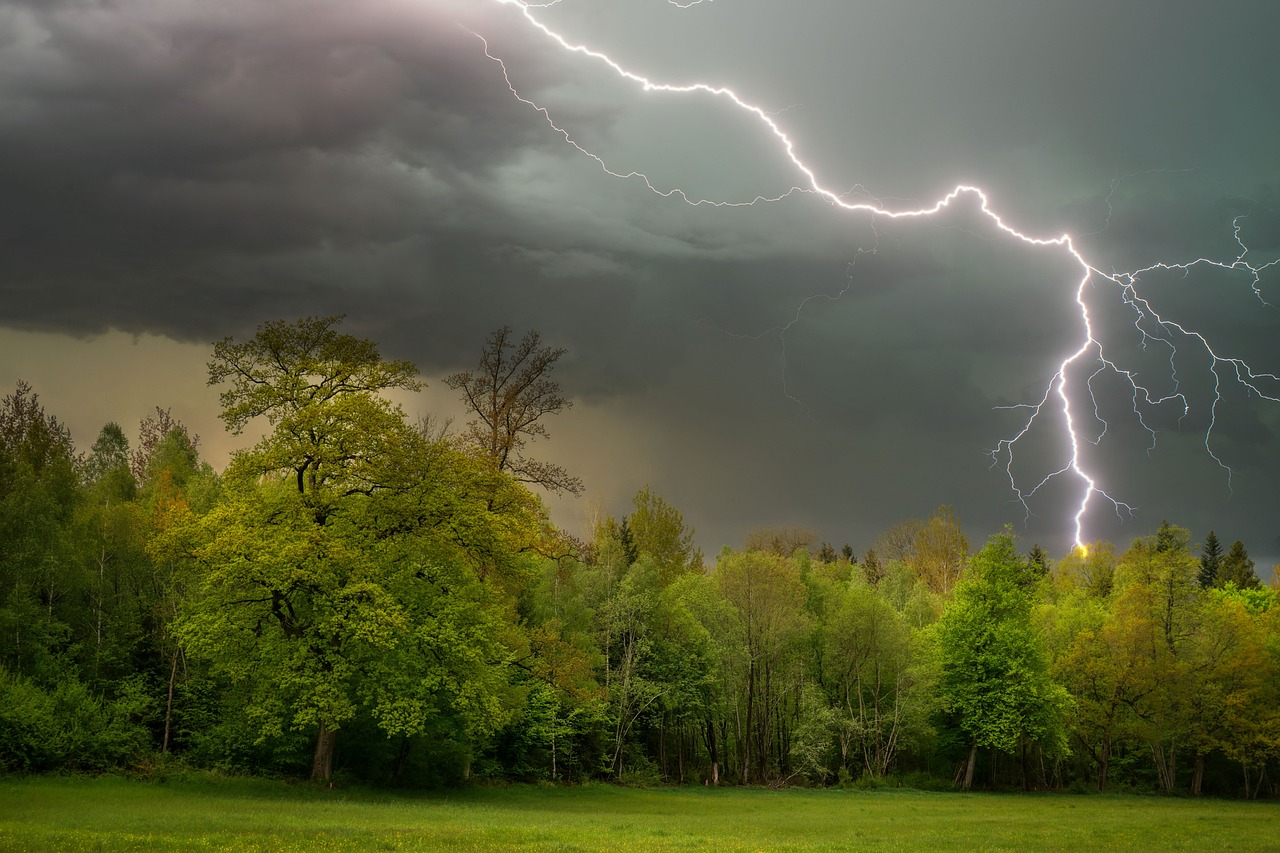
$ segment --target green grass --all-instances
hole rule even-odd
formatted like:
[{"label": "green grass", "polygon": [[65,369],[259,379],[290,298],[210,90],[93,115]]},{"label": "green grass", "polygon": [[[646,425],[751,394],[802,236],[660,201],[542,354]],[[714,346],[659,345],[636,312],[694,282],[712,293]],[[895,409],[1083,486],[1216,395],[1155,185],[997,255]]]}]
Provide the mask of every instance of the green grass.
[{"label": "green grass", "polygon": [[0,850],[272,850],[460,850],[587,851],[714,850],[718,851],[979,849],[984,850],[1254,850],[1280,847],[1280,804],[1126,796],[958,794],[887,789],[868,792],[674,789],[635,790],[596,785],[582,788],[478,788],[435,794],[395,794],[363,790],[328,790],[261,780],[189,779],[164,783],[112,779],[37,778],[0,780]]}]

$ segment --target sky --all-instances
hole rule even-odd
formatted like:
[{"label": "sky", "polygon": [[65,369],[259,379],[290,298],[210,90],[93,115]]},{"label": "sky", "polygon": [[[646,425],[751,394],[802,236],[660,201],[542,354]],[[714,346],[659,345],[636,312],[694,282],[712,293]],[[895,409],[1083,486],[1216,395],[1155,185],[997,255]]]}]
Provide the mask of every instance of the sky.
[{"label": "sky", "polygon": [[[246,439],[224,435],[204,370],[214,339],[250,336],[263,321],[345,313],[344,331],[377,340],[388,357],[413,359],[429,385],[405,410],[466,420],[442,377],[475,364],[488,333],[505,324],[568,350],[555,372],[574,407],[547,421],[551,437],[529,449],[583,477],[583,498],[547,496],[555,520],[578,534],[601,512],[621,514],[645,484],[682,511],[708,556],[764,525],[799,525],[862,553],[887,526],[949,504],[975,544],[1007,525],[1059,557],[1071,547],[1085,480],[1069,468],[1074,431],[1080,468],[1122,507],[1095,492],[1081,517],[1081,538],[1125,543],[1169,522],[1246,544],[1265,578],[1280,557],[1280,401],[1280,380],[1238,384],[1240,358],[1259,376],[1280,370],[1280,244],[1278,7],[1271,2],[1044,2],[562,0],[532,9],[499,0],[0,0],[0,389],[26,379],[85,448],[108,419],[132,428],[161,405],[195,429],[216,468]],[[1067,233],[1093,276],[1062,245],[1036,246],[1001,231],[968,194],[933,216],[901,218],[842,207],[866,203],[886,212],[928,208],[958,185],[978,186],[1010,229],[1046,241]],[[646,90],[591,55],[567,50],[536,23],[655,82],[729,87],[755,114],[722,95]],[[1071,431],[1053,377],[1092,334],[1096,342],[1066,369]],[[1009,461],[1004,450],[1042,398],[1048,403]]]}]

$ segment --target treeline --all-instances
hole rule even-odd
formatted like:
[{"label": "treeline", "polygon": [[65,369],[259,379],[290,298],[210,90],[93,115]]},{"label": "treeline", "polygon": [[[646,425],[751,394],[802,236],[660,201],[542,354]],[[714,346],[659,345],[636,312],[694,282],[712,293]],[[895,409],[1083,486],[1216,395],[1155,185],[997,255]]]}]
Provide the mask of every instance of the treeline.
[{"label": "treeline", "polygon": [[1280,794],[1280,612],[1275,591],[1259,584],[1242,542],[1225,551],[1212,533],[1200,544],[1171,524],[1119,551],[1103,543],[1054,561],[1003,531],[974,553],[950,510],[893,528],[860,557],[786,528],[754,533],[746,547],[705,560],[680,512],[646,487],[623,518],[602,518],[585,542],[556,529],[529,484],[576,493],[576,477],[527,456],[527,442],[547,436],[543,418],[569,406],[549,374],[561,352],[501,329],[485,345],[478,370],[449,377],[476,417],[461,433],[411,423],[383,392],[418,387],[413,365],[383,359],[373,343],[338,332],[339,317],[264,324],[252,340],[218,342],[209,365],[229,430],[265,420],[267,434],[218,473],[200,459],[198,440],[163,409],[142,421],[133,447],[118,424],[106,424],[87,454],[24,383],[0,403],[0,770],[10,772],[187,766],[412,785],[451,784],[466,779],[777,785],[890,784],[1039,789],[1141,789],[1254,797]]}]

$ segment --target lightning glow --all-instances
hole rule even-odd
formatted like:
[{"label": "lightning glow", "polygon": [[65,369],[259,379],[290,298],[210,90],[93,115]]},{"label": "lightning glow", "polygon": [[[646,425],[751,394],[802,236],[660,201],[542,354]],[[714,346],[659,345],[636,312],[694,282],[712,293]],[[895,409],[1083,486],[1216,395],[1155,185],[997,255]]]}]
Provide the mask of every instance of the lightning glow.
[{"label": "lightning glow", "polygon": [[[965,199],[975,204],[982,217],[1007,238],[1034,247],[1061,251],[1080,269],[1075,288],[1079,342],[1061,360],[1036,400],[1005,408],[1027,413],[1019,428],[989,451],[993,466],[1004,471],[1016,500],[1030,518],[1029,500],[1050,482],[1066,476],[1078,482],[1078,505],[1072,520],[1075,546],[1086,554],[1085,517],[1095,499],[1109,506],[1122,518],[1136,508],[1108,493],[1082,457],[1083,443],[1099,444],[1107,429],[1094,388],[1094,379],[1105,373],[1121,378],[1132,391],[1132,408],[1138,423],[1149,435],[1154,449],[1157,435],[1143,413],[1166,404],[1180,405],[1184,417],[1192,406],[1181,388],[1176,363],[1180,345],[1193,347],[1208,357],[1213,389],[1204,441],[1205,452],[1224,470],[1230,487],[1231,470],[1214,451],[1212,439],[1224,382],[1235,382],[1249,394],[1280,403],[1280,375],[1256,371],[1240,357],[1217,350],[1201,332],[1161,315],[1137,289],[1144,275],[1160,272],[1189,272],[1201,266],[1248,275],[1250,289],[1261,304],[1268,305],[1262,290],[1262,273],[1280,263],[1280,259],[1257,265],[1248,260],[1249,250],[1241,235],[1243,216],[1232,221],[1238,254],[1228,261],[1201,257],[1184,261],[1158,261],[1138,270],[1107,273],[1081,253],[1069,233],[1042,237],[1019,230],[994,209],[985,189],[961,183],[932,203],[921,207],[892,207],[862,193],[856,202],[820,183],[815,170],[797,155],[795,143],[778,122],[778,116],[747,100],[729,87],[700,82],[677,84],[660,82],[625,67],[603,52],[569,40],[539,20],[533,11],[562,1],[493,0],[501,5],[514,7],[526,22],[563,51],[584,56],[645,91],[681,96],[704,96],[726,101],[755,119],[775,140],[781,156],[799,176],[797,184],[780,194],[738,199],[695,198],[679,187],[663,187],[643,172],[612,170],[603,158],[584,147],[541,106],[520,93],[503,61],[492,53],[481,35],[485,54],[497,64],[513,96],[540,114],[553,131],[613,178],[641,181],[650,192],[695,206],[736,207],[776,202],[798,193],[815,195],[841,211],[891,219],[933,218]],[[1109,355],[1091,317],[1087,293],[1095,285],[1115,287],[1142,345],[1167,348],[1173,393],[1158,395],[1138,379],[1138,371],[1121,365]],[[1016,447],[1041,421],[1058,420],[1064,447],[1059,464],[1029,490],[1019,485],[1013,469]],[[1085,414],[1091,405],[1093,421],[1102,425],[1094,439],[1084,436]],[[1093,367],[1084,382],[1071,381],[1072,368],[1087,369]],[[668,0],[669,4],[684,9],[710,0]],[[815,295],[800,303],[795,319],[778,331],[785,333]],[[1107,196],[1109,222],[1112,195]]]}]

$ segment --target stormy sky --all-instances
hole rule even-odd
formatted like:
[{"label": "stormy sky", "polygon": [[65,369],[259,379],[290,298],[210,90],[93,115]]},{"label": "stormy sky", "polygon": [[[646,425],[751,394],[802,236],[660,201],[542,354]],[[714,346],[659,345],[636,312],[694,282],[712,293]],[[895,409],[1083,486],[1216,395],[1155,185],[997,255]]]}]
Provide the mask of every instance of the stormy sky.
[{"label": "stormy sky", "polygon": [[[975,543],[1006,524],[1059,557],[1070,545],[1082,480],[1067,472],[1021,504],[989,452],[1019,429],[1055,371],[1083,343],[1078,264],[1060,248],[1036,248],[999,233],[968,198],[931,218],[900,220],[843,210],[811,192],[748,206],[687,205],[686,197],[740,203],[810,186],[760,120],[723,98],[646,91],[589,56],[567,52],[501,0],[0,0],[0,384],[26,378],[85,448],[108,419],[131,428],[158,404],[193,426],[215,466],[242,440],[222,435],[203,366],[215,338],[250,335],[263,320],[345,312],[345,330],[378,340],[388,356],[415,360],[430,385],[406,410],[464,419],[440,377],[474,364],[488,332],[507,324],[569,350],[556,372],[575,406],[548,423],[552,439],[532,448],[586,480],[583,499],[548,499],[557,521],[579,533],[594,512],[625,513],[631,493],[647,483],[683,511],[709,555],[761,525],[797,524],[863,552],[886,526],[950,503]],[[712,0],[687,6],[660,0],[562,0],[533,11],[537,21],[659,82],[728,85],[786,132],[822,187],[895,210],[929,205],[959,183],[981,185],[1006,223],[1037,238],[1070,233],[1078,250],[1103,274],[1242,254],[1257,269],[1280,256],[1280,53],[1273,48],[1280,12],[1273,2],[1124,2]],[[1103,356],[1128,374],[1101,367],[1094,347],[1068,372],[1082,462],[1108,493],[1136,508],[1131,518],[1097,496],[1088,503],[1084,537],[1125,543],[1169,521],[1247,544],[1265,578],[1280,555],[1280,407],[1235,383],[1236,363],[1213,361],[1197,332],[1220,358],[1242,358],[1258,373],[1280,373],[1280,266],[1252,274],[1203,266],[1142,274],[1136,296],[1099,275],[1082,290]],[[1040,424],[1019,443],[1012,471],[1024,492],[1070,460],[1055,395]],[[1134,326],[1140,312],[1182,324],[1160,340]],[[1280,380],[1260,379],[1259,392],[1280,398]]]}]

